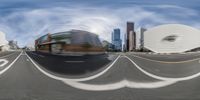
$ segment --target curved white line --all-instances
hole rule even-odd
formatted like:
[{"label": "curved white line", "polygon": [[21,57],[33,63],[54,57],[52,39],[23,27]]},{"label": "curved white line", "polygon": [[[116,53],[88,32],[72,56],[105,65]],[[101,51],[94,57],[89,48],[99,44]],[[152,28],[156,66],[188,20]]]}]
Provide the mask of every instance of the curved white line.
[{"label": "curved white line", "polygon": [[0,75],[7,71],[8,69],[12,67],[13,64],[18,60],[22,53],[22,50],[21,52],[13,62],[5,68],[4,69],[0,71]]},{"label": "curved white line", "polygon": [[197,77],[200,76],[200,72],[196,74],[190,76],[178,78],[175,78],[163,77],[152,74],[146,71],[137,65],[133,60],[126,56],[122,56],[124,57],[128,59],[128,60],[132,62],[132,64],[134,64],[136,68],[138,68],[140,71],[149,76],[156,79],[168,81],[170,80],[171,81],[180,81],[189,80]]},{"label": "curved white line", "polygon": [[71,86],[72,87],[79,89],[91,91],[103,91],[114,90],[126,87],[131,88],[142,88],[146,89],[159,88],[163,87],[176,83],[176,81],[167,81],[151,82],[136,82],[125,80],[120,81],[115,83],[105,84],[91,84],[83,83],[72,81],[62,81],[65,83]]},{"label": "curved white line", "polygon": [[4,62],[1,64],[0,63],[0,67],[6,66],[5,65],[9,62],[5,59],[0,59],[0,62]]},{"label": "curved white line", "polygon": [[64,81],[86,81],[94,79],[102,75],[108,71],[117,61],[120,57],[120,55],[109,65],[106,69],[99,73],[89,77],[76,79],[64,78],[53,75],[45,71],[38,66],[32,59],[32,57],[31,59],[27,53],[26,54],[27,56],[30,60],[35,66],[38,70],[47,76],[54,79]]},{"label": "curved white line", "polygon": [[81,83],[81,81],[86,81],[94,79],[102,75],[108,71],[116,62],[120,57],[119,55],[111,65],[101,72],[93,76],[85,78],[77,79],[70,79],[58,77],[48,73],[41,69],[32,59],[33,58],[31,58],[26,54],[27,56],[30,60],[35,66],[37,69],[47,76],[54,79],[59,80],[63,82],[68,85],[78,89],[93,91],[105,91],[119,89],[124,87],[135,88],[158,88],[170,85],[175,83],[178,81],[173,81],[171,80],[167,81],[153,82],[145,83],[133,82],[125,80],[123,80],[119,82],[115,83],[107,84],[100,85],[92,84]]}]

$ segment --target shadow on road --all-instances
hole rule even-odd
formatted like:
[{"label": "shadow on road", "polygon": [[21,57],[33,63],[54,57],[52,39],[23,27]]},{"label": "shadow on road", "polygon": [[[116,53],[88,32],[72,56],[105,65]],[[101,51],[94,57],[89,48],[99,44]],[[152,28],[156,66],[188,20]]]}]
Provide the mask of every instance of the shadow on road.
[{"label": "shadow on road", "polygon": [[82,75],[84,74],[93,72],[98,70],[104,67],[113,60],[108,59],[109,55],[105,54],[92,55],[76,56],[64,56],[54,55],[46,53],[36,52],[27,52],[28,55],[35,61],[40,65],[46,69],[53,72],[66,75]]}]

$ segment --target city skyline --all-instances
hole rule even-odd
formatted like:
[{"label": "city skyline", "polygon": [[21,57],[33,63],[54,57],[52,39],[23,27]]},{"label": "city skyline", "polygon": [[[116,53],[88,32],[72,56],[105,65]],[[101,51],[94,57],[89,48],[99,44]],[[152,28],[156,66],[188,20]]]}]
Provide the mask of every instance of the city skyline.
[{"label": "city skyline", "polygon": [[[66,31],[73,28],[80,29],[96,33],[102,38],[108,41],[111,41],[111,33],[113,28],[120,28],[122,33],[127,32],[124,28],[126,21],[132,21],[136,23],[135,28],[137,29],[141,26],[148,28],[162,24],[176,23],[188,25],[196,28],[200,28],[199,19],[198,20],[199,13],[198,1],[193,2],[189,2],[186,0],[174,0],[177,2],[171,1],[163,1],[153,0],[156,2],[151,2],[143,0],[139,1],[124,0],[122,1],[119,0],[115,1],[111,0],[111,1],[104,0],[100,1],[94,1],[88,0],[87,4],[80,0],[78,2],[71,0],[57,0],[59,1],[51,0],[42,0],[44,1],[37,0],[31,1],[21,0],[17,0],[14,2],[10,0],[1,0],[0,3],[1,12],[0,19],[0,31],[5,32],[7,40],[17,40],[20,47],[27,45],[33,45],[36,38],[49,32],[53,33],[59,31]],[[42,5],[45,4],[45,6]],[[187,13],[187,15],[184,14]]]}]

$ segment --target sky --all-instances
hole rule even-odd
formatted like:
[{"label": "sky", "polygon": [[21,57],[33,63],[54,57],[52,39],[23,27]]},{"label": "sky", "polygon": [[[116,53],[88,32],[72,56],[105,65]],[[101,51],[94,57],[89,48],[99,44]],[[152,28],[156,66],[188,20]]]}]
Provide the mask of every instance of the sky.
[{"label": "sky", "polygon": [[34,46],[34,40],[39,37],[45,34],[71,30],[72,29],[79,29],[84,30],[98,34],[100,38],[104,40],[111,41],[111,34],[114,28],[121,28],[122,38],[125,32],[126,26],[126,21],[131,21],[135,23],[135,30],[139,29],[140,27],[149,28],[154,27],[158,25],[165,24],[183,24],[191,26],[200,29],[200,6],[199,8],[200,0],[137,0],[0,0],[0,31],[6,33],[6,40],[13,40],[18,41],[18,45],[21,47],[26,46]]}]

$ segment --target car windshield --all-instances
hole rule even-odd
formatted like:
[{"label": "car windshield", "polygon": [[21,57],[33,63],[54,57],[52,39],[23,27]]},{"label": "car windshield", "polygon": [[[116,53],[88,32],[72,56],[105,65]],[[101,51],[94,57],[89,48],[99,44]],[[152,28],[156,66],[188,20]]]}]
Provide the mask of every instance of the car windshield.
[{"label": "car windshield", "polygon": [[196,0],[104,0],[0,0],[0,100],[200,100],[200,89],[199,87],[200,77],[200,6],[199,8],[200,1]]}]

